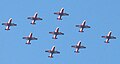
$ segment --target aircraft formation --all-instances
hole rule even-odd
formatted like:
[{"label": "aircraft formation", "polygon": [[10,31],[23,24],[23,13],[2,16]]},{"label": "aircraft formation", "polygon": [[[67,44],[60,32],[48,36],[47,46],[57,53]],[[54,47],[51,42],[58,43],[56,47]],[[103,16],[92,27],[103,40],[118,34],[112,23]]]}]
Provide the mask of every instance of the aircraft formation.
[{"label": "aircraft formation", "polygon": [[[78,24],[74,26],[79,28],[79,31],[77,31],[83,33],[85,28],[92,28],[90,26],[86,25],[86,20],[85,20],[80,24]],[[60,32],[60,28],[58,27],[53,31],[48,33],[53,35],[52,38],[53,39],[58,39],[57,36],[60,35],[64,35],[64,33],[62,32]],[[40,20],[44,20],[42,18],[38,17],[38,13],[37,11],[34,15],[34,16],[27,17],[27,19],[33,20],[32,21],[30,24],[35,25],[36,23],[36,21]],[[62,16],[69,16],[69,14],[64,12],[64,8],[60,8],[62,9],[58,12],[54,12],[54,14],[58,15],[57,20],[62,20]],[[79,49],[85,49],[86,47],[82,45],[80,44],[82,44],[81,41],[77,41],[79,42],[75,45],[71,45],[72,48],[75,48],[75,52],[74,50],[75,53],[79,53]],[[26,41],[27,39],[26,44],[31,44],[31,40],[38,40],[38,38],[33,36],[33,33],[30,33],[29,36],[25,36],[21,39],[26,39]],[[11,18],[7,21],[9,22],[3,23],[1,24],[6,26],[5,30],[9,31],[11,26],[17,26],[17,24],[13,23],[12,22],[12,18]],[[55,50],[56,47],[54,46],[51,48],[53,49],[47,50],[44,51],[49,53],[51,54],[47,57],[52,58],[53,58],[53,54],[60,54],[60,51]],[[107,39],[103,42],[108,43],[109,43],[109,40],[112,39],[116,39],[116,37],[114,36],[112,36],[112,31],[109,31],[108,35],[104,36],[101,36],[101,38],[104,38]]]}]

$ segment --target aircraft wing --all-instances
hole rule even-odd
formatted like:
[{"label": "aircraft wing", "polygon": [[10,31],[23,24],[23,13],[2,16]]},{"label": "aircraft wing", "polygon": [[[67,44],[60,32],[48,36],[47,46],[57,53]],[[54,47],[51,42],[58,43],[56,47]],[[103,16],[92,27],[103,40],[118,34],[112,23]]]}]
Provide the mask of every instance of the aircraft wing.
[{"label": "aircraft wing", "polygon": [[60,35],[64,35],[65,34],[61,32],[57,33]]},{"label": "aircraft wing", "polygon": [[80,25],[75,25],[75,27],[80,27]]},{"label": "aircraft wing", "polygon": [[1,24],[7,26],[7,23],[3,23]]},{"label": "aircraft wing", "polygon": [[80,48],[87,48],[84,46],[80,46]]},{"label": "aircraft wing", "polygon": [[31,40],[37,40],[39,38],[34,37],[33,36]]},{"label": "aircraft wing", "polygon": [[84,26],[80,25],[75,25],[75,27],[83,28],[82,27]]},{"label": "aircraft wing", "polygon": [[17,26],[17,24],[11,23],[11,26]]},{"label": "aircraft wing", "polygon": [[101,36],[102,38],[106,38],[106,36]]},{"label": "aircraft wing", "polygon": [[84,28],[89,28],[91,27],[86,25]]},{"label": "aircraft wing", "polygon": [[42,18],[37,18],[37,20],[42,20]]},{"label": "aircraft wing", "polygon": [[111,35],[110,39],[116,39],[116,37],[112,36]]},{"label": "aircraft wing", "polygon": [[50,54],[51,50],[47,50],[44,52],[49,52]]},{"label": "aircraft wing", "polygon": [[64,13],[63,12],[63,16],[68,16],[70,14]]},{"label": "aircraft wing", "polygon": [[72,45],[71,47],[76,48],[76,45]]},{"label": "aircraft wing", "polygon": [[49,34],[54,34],[54,32],[49,32]]},{"label": "aircraft wing", "polygon": [[33,18],[31,17],[26,18],[29,19],[33,20]]},{"label": "aircraft wing", "polygon": [[28,40],[30,38],[26,36],[27,37],[24,37],[22,38]]},{"label": "aircraft wing", "polygon": [[60,52],[58,51],[54,51],[54,54],[60,54]]},{"label": "aircraft wing", "polygon": [[59,15],[59,12],[55,12],[53,13]]}]

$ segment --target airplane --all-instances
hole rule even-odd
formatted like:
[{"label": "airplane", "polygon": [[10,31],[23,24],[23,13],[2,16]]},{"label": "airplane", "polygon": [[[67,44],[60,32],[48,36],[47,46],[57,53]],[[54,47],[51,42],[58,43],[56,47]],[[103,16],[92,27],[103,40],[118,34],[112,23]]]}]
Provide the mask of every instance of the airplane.
[{"label": "airplane", "polygon": [[26,18],[31,20],[33,21],[29,24],[35,25],[36,24],[35,21],[38,20],[43,20],[43,19],[38,17],[38,13],[37,11],[34,15],[34,16]]},{"label": "airplane", "polygon": [[47,57],[52,58],[53,58],[53,54],[60,54],[60,52],[59,51],[55,51],[55,46],[53,46],[51,50],[48,50],[44,51],[50,53],[51,54]]},{"label": "airplane", "polygon": [[54,32],[49,32],[49,34],[53,34],[52,40],[53,39],[57,39],[57,35],[64,35],[64,33],[60,32],[59,31],[59,27],[57,27]]},{"label": "airplane", "polygon": [[76,44],[78,45],[74,45],[70,46],[77,49],[73,52],[78,53],[79,53],[79,49],[87,48],[85,46],[81,46],[81,41],[80,41]]},{"label": "airplane", "polygon": [[12,19],[11,17],[7,23],[3,23],[1,24],[6,26],[5,30],[10,30],[10,26],[17,26],[17,24],[12,23]]},{"label": "airplane", "polygon": [[34,33],[30,33],[29,36],[26,36],[22,38],[27,40],[26,44],[31,44],[30,41],[33,40],[37,40],[38,38],[32,36],[33,34]]},{"label": "airplane", "polygon": [[58,20],[62,20],[62,16],[69,16],[69,14],[68,13],[64,13],[64,8],[60,8],[62,9],[58,12],[54,12],[54,14],[59,15],[57,19]]},{"label": "airplane", "polygon": [[111,36],[112,32],[110,31],[109,31],[108,35],[104,36],[100,36],[103,38],[106,38],[106,41],[103,42],[108,43],[109,43],[109,39],[116,39],[116,37],[115,36]]},{"label": "airplane", "polygon": [[79,32],[84,32],[83,29],[86,28],[92,28],[90,26],[86,25],[84,24],[86,24],[86,20],[85,20],[81,23],[83,24],[77,25],[75,26],[80,28]]}]

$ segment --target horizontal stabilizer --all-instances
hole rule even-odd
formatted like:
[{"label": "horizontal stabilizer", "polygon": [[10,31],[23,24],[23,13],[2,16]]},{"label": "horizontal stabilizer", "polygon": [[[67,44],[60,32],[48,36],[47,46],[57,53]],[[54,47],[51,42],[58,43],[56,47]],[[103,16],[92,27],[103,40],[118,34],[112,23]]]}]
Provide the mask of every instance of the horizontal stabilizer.
[{"label": "horizontal stabilizer", "polygon": [[4,29],[7,30],[11,30],[9,29]]},{"label": "horizontal stabilizer", "polygon": [[104,43],[109,43],[109,40],[108,42],[104,41]]},{"label": "horizontal stabilizer", "polygon": [[30,45],[32,43],[24,43]]},{"label": "horizontal stabilizer", "polygon": [[48,56],[49,58],[53,58],[53,56]]},{"label": "horizontal stabilizer", "polygon": [[80,32],[84,32],[82,29],[81,31],[77,31]]},{"label": "horizontal stabilizer", "polygon": [[57,38],[51,37],[53,38],[51,39],[59,39]]},{"label": "horizontal stabilizer", "polygon": [[79,53],[79,51],[74,51],[75,53]]},{"label": "horizontal stabilizer", "polygon": [[33,22],[35,23],[31,23],[29,24],[35,25],[37,23]]},{"label": "horizontal stabilizer", "polygon": [[61,18],[57,18],[57,20],[63,20]]}]

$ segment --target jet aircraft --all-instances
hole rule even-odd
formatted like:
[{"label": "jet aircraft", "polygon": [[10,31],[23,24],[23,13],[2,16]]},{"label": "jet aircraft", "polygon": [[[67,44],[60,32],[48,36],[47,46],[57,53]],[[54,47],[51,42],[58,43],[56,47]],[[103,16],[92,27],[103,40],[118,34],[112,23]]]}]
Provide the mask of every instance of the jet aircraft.
[{"label": "jet aircraft", "polygon": [[86,25],[84,24],[86,24],[86,20],[84,20],[82,24],[78,25],[75,26],[80,28],[79,32],[84,32],[83,29],[86,28],[90,28],[90,26]]},{"label": "jet aircraft", "polygon": [[108,43],[109,43],[109,39],[116,39],[116,37],[115,36],[111,36],[112,33],[113,32],[109,31],[108,35],[104,36],[102,36],[102,38],[106,38],[106,41],[103,42]]},{"label": "jet aircraft", "polygon": [[7,23],[3,23],[1,24],[6,26],[5,30],[10,30],[10,26],[17,26],[17,24],[12,23],[12,19],[11,17]]},{"label": "jet aircraft", "polygon": [[30,41],[33,40],[37,40],[38,38],[32,36],[33,34],[34,33],[30,33],[29,36],[26,36],[22,38],[27,40],[26,44],[31,44]]},{"label": "jet aircraft", "polygon": [[59,31],[59,27],[57,27],[54,32],[49,32],[49,34],[53,34],[52,40],[53,39],[57,39],[57,35],[64,35],[64,33],[60,32]]},{"label": "jet aircraft", "polygon": [[79,53],[79,49],[87,48],[86,47],[81,45],[81,41],[80,41],[76,44],[78,45],[74,45],[70,46],[77,49],[73,52],[78,53]]},{"label": "jet aircraft", "polygon": [[62,9],[58,12],[54,12],[54,14],[59,15],[57,19],[58,20],[62,20],[62,16],[69,16],[69,14],[68,13],[64,13],[64,8],[60,8]]},{"label": "jet aircraft", "polygon": [[37,20],[41,20],[43,19],[38,17],[38,12],[37,12],[33,15],[35,16],[33,16],[26,18],[31,20],[33,21],[29,24],[35,25],[36,24],[35,21]]},{"label": "jet aircraft", "polygon": [[60,52],[59,51],[55,51],[55,46],[53,46],[51,50],[48,50],[44,51],[50,53],[51,54],[47,57],[52,58],[53,58],[53,54],[60,54]]}]

